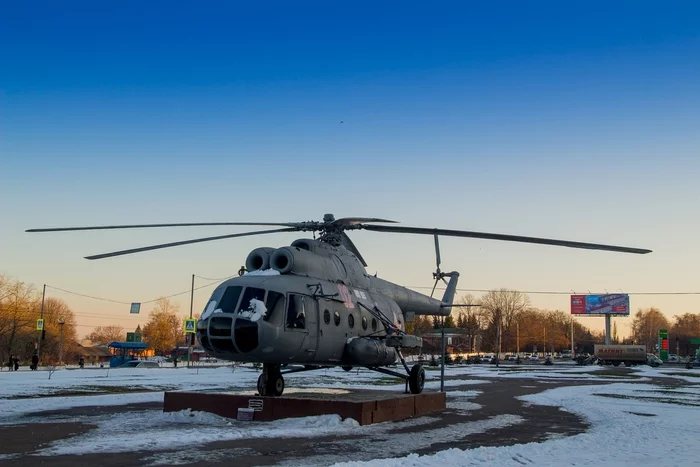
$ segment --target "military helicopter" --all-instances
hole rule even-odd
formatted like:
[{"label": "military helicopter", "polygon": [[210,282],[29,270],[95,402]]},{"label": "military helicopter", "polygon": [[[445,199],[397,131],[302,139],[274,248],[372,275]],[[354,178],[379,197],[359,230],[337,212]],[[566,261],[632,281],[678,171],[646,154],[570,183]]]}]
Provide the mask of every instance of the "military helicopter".
[{"label": "military helicopter", "polygon": [[[89,261],[183,245],[237,237],[287,232],[314,232],[314,238],[299,238],[289,246],[256,248],[249,253],[238,275],[220,284],[213,292],[196,325],[196,335],[202,347],[212,356],[229,361],[261,363],[264,367],[256,385],[260,396],[281,396],[284,390],[284,374],[339,366],[348,371],[354,367],[361,367],[405,379],[407,392],[419,395],[424,389],[425,371],[419,363],[408,368],[402,349],[422,348],[422,339],[405,331],[405,324],[416,315],[446,316],[451,313],[459,275],[458,271],[442,272],[438,236],[465,237],[540,244],[640,254],[651,252],[644,249],[491,233],[389,225],[397,222],[375,218],[336,218],[327,213],[321,221],[277,223],[229,222],[125,225],[36,229],[26,230],[32,232],[199,226],[248,225],[277,226],[282,228],[200,238],[88,256]],[[437,269],[433,274],[436,286],[441,279],[447,284],[441,301],[366,273],[366,262],[346,232],[351,230],[430,235],[434,237]],[[387,369],[398,361],[406,373]]]}]

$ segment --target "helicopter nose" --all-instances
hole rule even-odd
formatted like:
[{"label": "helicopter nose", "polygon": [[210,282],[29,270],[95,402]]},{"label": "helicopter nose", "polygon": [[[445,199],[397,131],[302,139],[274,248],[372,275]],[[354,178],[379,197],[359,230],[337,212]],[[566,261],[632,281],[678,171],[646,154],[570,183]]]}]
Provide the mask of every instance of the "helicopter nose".
[{"label": "helicopter nose", "polygon": [[259,331],[257,323],[244,318],[238,317],[233,314],[218,313],[198,322],[197,329],[198,338],[202,347],[213,354],[249,353],[256,349],[259,344],[258,335]]}]

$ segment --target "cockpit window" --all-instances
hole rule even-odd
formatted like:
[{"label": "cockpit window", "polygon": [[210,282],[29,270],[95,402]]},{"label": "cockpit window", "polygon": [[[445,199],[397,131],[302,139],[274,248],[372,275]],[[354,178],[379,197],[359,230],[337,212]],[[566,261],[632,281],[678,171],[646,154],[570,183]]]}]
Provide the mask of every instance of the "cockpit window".
[{"label": "cockpit window", "polygon": [[240,297],[243,287],[239,286],[229,286],[226,290],[220,302],[219,308],[225,313],[234,313]]},{"label": "cockpit window", "polygon": [[306,319],[303,296],[295,294],[289,294],[286,322],[286,327],[289,329],[305,329],[305,317]]},{"label": "cockpit window", "polygon": [[267,298],[265,302],[265,306],[267,310],[267,312],[264,318],[265,321],[270,321],[273,315],[274,311],[279,304],[283,309],[284,305],[284,295],[281,293],[273,291],[268,291]]},{"label": "cockpit window", "polygon": [[251,321],[256,321],[265,315],[266,313],[264,302],[265,296],[265,290],[263,289],[251,287],[247,287],[243,295],[238,315],[253,320]]}]

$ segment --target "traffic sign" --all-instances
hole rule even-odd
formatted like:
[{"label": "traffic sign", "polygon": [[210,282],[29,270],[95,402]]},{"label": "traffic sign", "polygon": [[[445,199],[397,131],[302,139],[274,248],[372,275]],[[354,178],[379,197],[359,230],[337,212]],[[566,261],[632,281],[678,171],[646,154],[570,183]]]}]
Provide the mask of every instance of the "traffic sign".
[{"label": "traffic sign", "polygon": [[131,304],[130,313],[133,314],[138,314],[140,311],[140,307],[141,303],[133,303]]},{"label": "traffic sign", "polygon": [[42,319],[37,319],[37,323],[36,328],[37,331],[42,331],[44,328],[44,320]]},{"label": "traffic sign", "polygon": [[195,333],[196,331],[196,320],[191,318],[185,320],[184,331],[187,333]]}]

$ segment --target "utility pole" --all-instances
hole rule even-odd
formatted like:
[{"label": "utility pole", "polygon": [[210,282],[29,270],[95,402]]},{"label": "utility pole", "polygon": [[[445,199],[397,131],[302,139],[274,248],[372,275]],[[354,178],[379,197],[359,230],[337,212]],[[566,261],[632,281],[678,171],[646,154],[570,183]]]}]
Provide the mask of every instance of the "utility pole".
[{"label": "utility pole", "polygon": [[[41,342],[45,327],[43,325],[39,335],[37,347],[37,356],[39,359],[39,363],[36,365],[40,365],[40,359],[41,355],[40,352]],[[43,315],[45,298],[46,284],[43,285],[42,299],[40,315],[40,319],[44,320],[43,319]]]},{"label": "utility pole", "polygon": [[519,356],[520,352],[519,333],[519,321],[516,321],[516,340],[517,356]]},{"label": "utility pole", "polygon": [[[189,367],[191,366],[192,350],[192,336],[195,334],[186,334],[186,337],[188,345],[188,361],[187,366]],[[190,311],[189,318],[191,319],[193,315],[193,302],[194,290],[195,274],[192,274],[191,291],[191,296]]]},{"label": "utility pole", "polygon": [[572,359],[574,356],[574,320],[572,315],[571,320],[571,347]]},{"label": "utility pole", "polygon": [[444,377],[445,355],[445,334],[444,327],[445,319],[443,315],[441,322],[441,352],[442,356],[441,359],[441,375],[440,392],[444,392]]},{"label": "utility pole", "polygon": [[499,367],[500,360],[501,346],[501,326],[500,313],[499,316],[499,320],[497,329],[498,349],[496,357],[496,367]]},{"label": "utility pole", "polygon": [[543,329],[543,359],[546,353],[546,324]]},{"label": "utility pole", "polygon": [[61,318],[58,322],[58,323],[60,327],[60,331],[59,352],[59,366],[62,366],[63,362],[62,360],[63,350],[63,327],[65,323],[66,322],[62,319]]}]

